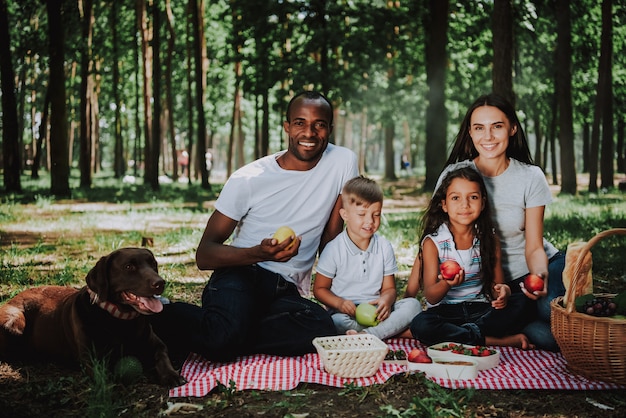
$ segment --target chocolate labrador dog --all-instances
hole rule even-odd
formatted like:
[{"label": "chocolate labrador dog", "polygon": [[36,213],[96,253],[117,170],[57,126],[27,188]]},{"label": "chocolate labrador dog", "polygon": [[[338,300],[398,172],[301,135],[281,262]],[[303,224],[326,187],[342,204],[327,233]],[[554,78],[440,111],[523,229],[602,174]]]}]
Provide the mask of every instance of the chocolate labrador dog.
[{"label": "chocolate labrador dog", "polygon": [[122,356],[136,356],[146,369],[154,367],[161,383],[170,387],[179,385],[184,382],[170,362],[166,346],[152,330],[147,315],[157,314],[164,308],[157,296],[163,293],[165,282],[158,274],[156,259],[150,250],[143,248],[122,248],[102,257],[86,276],[86,286],[80,289],[62,286],[41,286],[22,291],[0,308],[0,358],[8,357],[47,359],[72,364],[83,364],[89,368],[92,358],[108,358],[112,365]]}]

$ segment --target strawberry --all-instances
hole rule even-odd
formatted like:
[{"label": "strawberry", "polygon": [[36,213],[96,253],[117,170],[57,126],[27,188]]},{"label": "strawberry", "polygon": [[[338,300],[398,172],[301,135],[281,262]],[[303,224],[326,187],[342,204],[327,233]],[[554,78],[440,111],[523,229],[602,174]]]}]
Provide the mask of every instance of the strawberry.
[{"label": "strawberry", "polygon": [[483,357],[489,356],[493,354],[492,351],[486,348],[483,348],[481,352],[480,351],[480,356]]}]

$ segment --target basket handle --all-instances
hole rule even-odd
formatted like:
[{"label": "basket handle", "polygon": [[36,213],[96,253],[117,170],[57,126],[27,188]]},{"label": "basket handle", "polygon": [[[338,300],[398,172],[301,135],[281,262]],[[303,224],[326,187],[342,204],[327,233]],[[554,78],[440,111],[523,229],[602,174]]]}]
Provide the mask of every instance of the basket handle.
[{"label": "basket handle", "polygon": [[[570,289],[576,289],[579,278],[582,276],[581,272],[584,259],[587,254],[593,246],[604,238],[615,235],[626,235],[626,228],[611,228],[613,229],[606,230],[599,233],[590,239],[582,248],[575,263],[572,280],[570,284]],[[572,290],[571,292],[567,292],[566,309],[567,313],[572,313],[575,308],[575,300],[576,296]]]}]

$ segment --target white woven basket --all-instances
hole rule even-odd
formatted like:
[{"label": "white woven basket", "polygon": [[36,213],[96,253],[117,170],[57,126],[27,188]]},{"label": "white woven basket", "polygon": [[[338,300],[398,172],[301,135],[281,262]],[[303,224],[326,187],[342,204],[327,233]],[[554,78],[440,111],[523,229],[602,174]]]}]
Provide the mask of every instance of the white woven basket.
[{"label": "white woven basket", "polygon": [[358,334],[356,335],[349,335],[326,337],[318,337],[313,340],[313,344],[319,355],[326,371],[331,374],[348,378],[366,377],[374,375],[378,370],[388,351],[388,346],[378,338],[369,334]]}]

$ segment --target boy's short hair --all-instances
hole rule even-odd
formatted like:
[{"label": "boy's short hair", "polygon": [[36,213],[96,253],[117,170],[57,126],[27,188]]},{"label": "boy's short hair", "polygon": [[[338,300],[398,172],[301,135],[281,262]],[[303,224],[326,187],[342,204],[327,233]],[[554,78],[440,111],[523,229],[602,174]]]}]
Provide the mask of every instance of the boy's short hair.
[{"label": "boy's short hair", "polygon": [[364,204],[369,205],[379,202],[383,203],[383,189],[373,180],[360,175],[360,176],[353,178],[347,182],[345,184],[342,191],[342,197],[343,205],[354,204],[360,206]]}]

